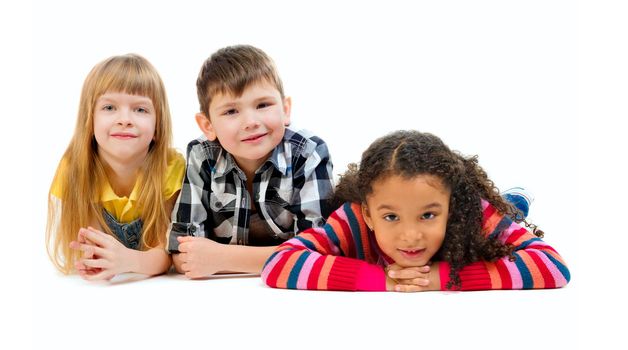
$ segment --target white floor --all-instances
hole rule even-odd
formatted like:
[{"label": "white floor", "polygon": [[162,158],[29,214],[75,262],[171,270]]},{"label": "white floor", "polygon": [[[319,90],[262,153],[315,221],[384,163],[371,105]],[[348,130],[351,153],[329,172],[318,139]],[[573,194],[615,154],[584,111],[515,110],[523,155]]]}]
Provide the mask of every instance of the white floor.
[{"label": "white floor", "polygon": [[220,348],[293,349],[389,349],[396,348],[419,349],[427,348],[520,349],[570,349],[576,346],[575,333],[578,318],[577,289],[573,286],[557,290],[526,291],[438,292],[410,294],[387,293],[315,292],[271,289],[263,285],[258,277],[222,278],[190,281],[179,275],[169,275],[139,281],[140,275],[127,275],[111,283],[89,284],[76,277],[63,277],[47,272],[36,283],[37,298],[35,305],[35,348],[64,344],[63,349],[161,348],[192,349]]}]

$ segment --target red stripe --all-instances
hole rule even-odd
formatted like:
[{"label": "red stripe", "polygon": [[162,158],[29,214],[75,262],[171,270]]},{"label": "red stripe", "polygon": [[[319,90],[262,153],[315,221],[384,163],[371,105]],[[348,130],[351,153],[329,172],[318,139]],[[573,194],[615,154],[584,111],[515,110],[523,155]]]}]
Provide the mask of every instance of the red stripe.
[{"label": "red stripe", "polygon": [[484,227],[484,223],[497,211],[495,207],[489,204],[487,207],[483,212],[483,225]]},{"label": "red stripe", "polygon": [[540,271],[542,276],[544,280],[544,288],[556,288],[556,284],[554,279],[551,273],[545,264],[537,254],[543,254],[536,251],[528,251],[529,256],[530,256]]},{"label": "red stripe", "polygon": [[348,249],[345,256],[352,257],[357,257],[356,252],[355,243],[352,235],[350,234],[351,230],[349,225],[347,221],[343,220],[339,220],[339,223],[342,228],[342,232],[335,232],[337,237],[341,242],[343,238],[346,240]]},{"label": "red stripe", "polygon": [[512,279],[503,259],[508,259],[508,257],[505,257],[495,262],[495,265],[499,274],[501,281],[502,285],[502,289],[508,289],[506,290],[512,289]]},{"label": "red stripe", "polygon": [[[310,234],[311,240],[310,238],[306,238],[306,240],[311,241],[316,240],[313,243],[318,243],[323,250],[320,254],[331,254],[332,249],[329,243],[329,240],[322,234],[315,232],[310,232]],[[318,249],[315,244],[314,245],[314,250]]]},{"label": "red stripe", "polygon": [[524,228],[519,228],[510,233],[510,234],[507,238],[505,243],[513,244],[513,242],[516,242],[522,236],[528,233],[528,231]]},{"label": "red stripe", "polygon": [[490,276],[487,271],[483,262],[475,262],[464,267],[459,273],[461,279],[462,285],[462,290],[482,290],[491,289]]},{"label": "red stripe", "polygon": [[307,289],[310,290],[317,290],[318,288],[318,281],[321,270],[325,260],[323,256],[322,256],[318,258],[317,258],[313,265],[308,278],[307,285]]},{"label": "red stripe", "polygon": [[289,251],[285,251],[277,254],[281,254],[279,260],[273,268],[269,274],[266,280],[267,285],[273,287],[277,287],[277,282],[278,278],[286,263],[291,254],[296,252],[293,250]]}]

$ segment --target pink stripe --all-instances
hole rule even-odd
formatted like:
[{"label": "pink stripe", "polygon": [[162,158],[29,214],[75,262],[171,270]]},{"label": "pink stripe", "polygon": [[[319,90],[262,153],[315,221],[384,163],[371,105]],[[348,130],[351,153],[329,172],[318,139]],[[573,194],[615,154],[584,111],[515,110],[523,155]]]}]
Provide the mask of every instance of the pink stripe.
[{"label": "pink stripe", "polygon": [[512,284],[512,289],[522,289],[523,287],[523,283],[521,275],[515,263],[513,262],[508,261],[508,258],[503,258],[504,264],[508,270],[508,272],[511,278]]},{"label": "pink stripe", "polygon": [[300,272],[297,283],[297,289],[307,289],[307,283],[313,266],[317,259],[321,257],[321,255],[317,253],[311,253],[304,263]]},{"label": "pink stripe", "polygon": [[281,260],[283,254],[290,250],[286,250],[279,252],[271,261],[266,264],[262,271],[261,276],[264,281],[266,280],[269,274],[274,268],[277,263]]},{"label": "pink stripe", "polygon": [[341,207],[335,212],[338,217],[344,221],[348,223],[348,220],[347,215],[344,209],[344,205],[343,207]]},{"label": "pink stripe", "polygon": [[561,287],[566,285],[567,281],[563,275],[553,262],[548,258],[546,254],[541,251],[533,250],[527,253],[534,254],[540,258],[548,269],[554,279],[556,287]]},{"label": "pink stripe", "polygon": [[483,212],[489,205],[489,202],[484,199],[481,199],[481,204]]}]

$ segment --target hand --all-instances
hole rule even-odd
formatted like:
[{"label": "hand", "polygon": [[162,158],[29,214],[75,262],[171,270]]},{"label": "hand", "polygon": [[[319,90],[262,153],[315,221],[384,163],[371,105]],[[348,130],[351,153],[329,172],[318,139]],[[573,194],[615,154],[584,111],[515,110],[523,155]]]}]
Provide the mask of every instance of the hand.
[{"label": "hand", "polygon": [[223,266],[226,258],[226,245],[221,244],[206,238],[200,237],[185,236],[183,237],[177,237],[179,244],[179,249],[178,259],[180,263],[181,272],[188,278],[201,278],[210,276],[220,271],[225,270]]},{"label": "hand", "polygon": [[[78,273],[82,278],[86,275],[93,275],[99,273],[103,269],[97,268],[91,268],[86,266],[79,260],[75,262],[75,267]],[[85,244],[91,246],[96,246],[93,242],[85,238],[85,235],[77,234],[78,245],[75,241],[70,243],[70,248],[79,249],[80,244]],[[82,253],[82,258],[87,259],[93,259],[95,255],[94,253],[94,249],[86,246]]]},{"label": "hand", "polygon": [[386,270],[386,285],[388,291],[409,292],[414,292],[430,290],[430,273],[431,267],[427,265],[416,267],[403,267],[393,262]]},{"label": "hand", "polygon": [[[77,268],[81,277],[87,280],[108,280],[121,273],[133,271],[134,267],[137,263],[137,251],[127,248],[112,236],[91,227],[79,229],[79,236],[78,241],[74,241],[69,244],[71,248],[83,251],[84,255],[77,263]],[[86,267],[80,270],[79,267]]]}]

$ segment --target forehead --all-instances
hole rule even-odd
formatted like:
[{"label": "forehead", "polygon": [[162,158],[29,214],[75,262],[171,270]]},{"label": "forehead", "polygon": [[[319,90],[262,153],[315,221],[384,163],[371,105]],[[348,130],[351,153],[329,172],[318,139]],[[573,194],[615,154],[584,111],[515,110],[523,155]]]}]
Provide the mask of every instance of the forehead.
[{"label": "forehead", "polygon": [[223,101],[230,100],[253,99],[267,96],[280,97],[280,93],[276,86],[265,78],[246,85],[240,93],[234,90],[230,89],[226,86],[216,87],[211,95],[211,104],[214,105],[217,100]]},{"label": "forehead", "polygon": [[420,175],[410,178],[395,175],[393,176],[388,176],[373,183],[371,194],[367,196],[367,201],[370,205],[417,206],[421,206],[434,203],[439,203],[443,205],[447,205],[449,201],[450,191],[443,183],[441,179],[435,176],[429,175]]},{"label": "forehead", "polygon": [[124,103],[135,104],[139,103],[144,104],[148,104],[152,105],[152,99],[147,96],[133,94],[129,94],[124,92],[107,92],[98,97],[97,102],[106,102],[110,101],[111,102]]}]

